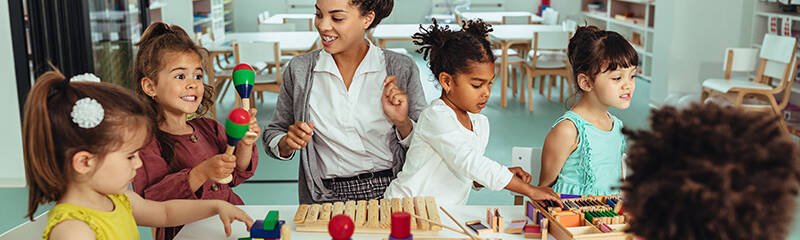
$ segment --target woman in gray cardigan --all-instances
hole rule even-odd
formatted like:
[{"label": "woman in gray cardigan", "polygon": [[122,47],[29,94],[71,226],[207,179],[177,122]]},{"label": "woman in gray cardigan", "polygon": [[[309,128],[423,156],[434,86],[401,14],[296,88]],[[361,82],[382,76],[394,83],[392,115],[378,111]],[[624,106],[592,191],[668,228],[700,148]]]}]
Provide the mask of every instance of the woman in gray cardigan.
[{"label": "woman in gray cardigan", "polygon": [[314,51],[293,58],[286,68],[274,115],[271,121],[264,131],[263,138],[266,153],[272,157],[283,160],[290,160],[296,151],[300,149],[300,162],[298,191],[301,204],[348,200],[378,199],[382,197],[385,189],[403,166],[406,151],[412,135],[413,125],[426,104],[416,64],[407,56],[378,48],[364,37],[366,31],[374,27],[391,12],[393,0],[317,0],[315,26],[319,33],[323,44],[323,49]]}]

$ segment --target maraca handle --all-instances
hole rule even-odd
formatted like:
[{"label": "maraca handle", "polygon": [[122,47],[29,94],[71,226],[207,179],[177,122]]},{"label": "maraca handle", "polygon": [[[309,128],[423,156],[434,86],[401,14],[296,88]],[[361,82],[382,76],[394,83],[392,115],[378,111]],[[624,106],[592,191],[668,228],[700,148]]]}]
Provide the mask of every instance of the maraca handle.
[{"label": "maraca handle", "polygon": [[242,108],[249,111],[250,109],[250,99],[248,98],[242,98]]},{"label": "maraca handle", "polygon": [[[227,184],[231,182],[232,180],[232,175],[230,175],[226,177],[221,179],[216,179],[217,182],[221,184]],[[229,155],[233,155],[235,148],[234,146],[228,146],[225,154]]]}]

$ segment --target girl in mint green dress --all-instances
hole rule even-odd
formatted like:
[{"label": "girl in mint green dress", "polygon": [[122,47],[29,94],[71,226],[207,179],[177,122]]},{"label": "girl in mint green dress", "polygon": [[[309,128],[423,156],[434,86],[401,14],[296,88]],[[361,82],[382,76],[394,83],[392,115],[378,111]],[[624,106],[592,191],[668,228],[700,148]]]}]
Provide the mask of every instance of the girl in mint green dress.
[{"label": "girl in mint green dress", "polygon": [[580,100],[573,107],[557,120],[545,140],[542,152],[542,162],[540,178],[540,186],[551,186],[555,192],[582,195],[599,195],[620,194],[619,188],[622,177],[622,157],[625,150],[625,140],[621,130],[623,126],[622,122],[607,111],[612,107],[623,109],[628,108],[635,89],[635,80],[638,63],[638,56],[635,50],[624,37],[615,32],[601,30],[593,26],[579,27],[570,41],[567,54],[573,71],[573,78]]}]

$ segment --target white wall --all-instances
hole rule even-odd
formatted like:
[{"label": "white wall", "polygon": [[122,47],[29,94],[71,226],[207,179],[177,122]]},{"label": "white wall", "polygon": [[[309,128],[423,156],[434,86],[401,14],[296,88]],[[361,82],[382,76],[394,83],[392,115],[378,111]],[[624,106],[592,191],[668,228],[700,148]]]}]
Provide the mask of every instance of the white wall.
[{"label": "white wall", "polygon": [[750,23],[752,19],[752,11],[744,7],[749,0],[673,0],[671,1],[659,1],[656,7],[655,23],[654,62],[654,73],[651,91],[651,101],[659,106],[670,93],[700,93],[702,80],[713,77],[719,77],[723,74],[722,67],[725,47],[747,47],[750,43],[742,34],[749,34]]},{"label": "white wall", "polygon": [[0,161],[0,187],[25,187],[25,182],[24,167],[22,149],[21,124],[19,116],[19,108],[13,54],[13,47],[11,39],[11,34],[8,5],[8,1],[0,1],[0,56],[7,56],[0,59],[0,78],[5,79],[7,83],[4,87],[0,88],[0,112],[6,113],[4,117],[0,118],[0,132],[4,132],[0,137],[0,152],[4,154]]},{"label": "white wall", "polygon": [[172,25],[177,25],[184,29],[190,36],[194,37],[193,7],[191,0],[164,0],[161,2],[165,5],[162,8],[162,22]]},{"label": "white wall", "polygon": [[[286,0],[233,0],[234,8],[234,27],[236,32],[248,32],[257,31],[257,27],[256,16],[263,11],[268,11],[272,14],[283,13],[287,11]],[[382,23],[424,23],[425,16],[429,14],[432,6],[431,0],[394,0],[394,9],[390,16],[383,20]],[[536,11],[540,1],[536,0],[506,0],[506,9],[516,11]],[[552,2],[565,1],[577,1],[575,0],[556,0]]]}]

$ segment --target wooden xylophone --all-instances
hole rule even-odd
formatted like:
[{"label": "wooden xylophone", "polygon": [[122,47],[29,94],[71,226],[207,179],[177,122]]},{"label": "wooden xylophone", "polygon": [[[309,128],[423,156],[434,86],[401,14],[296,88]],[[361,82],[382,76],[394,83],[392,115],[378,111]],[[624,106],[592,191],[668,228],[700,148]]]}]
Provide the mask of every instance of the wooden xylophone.
[{"label": "wooden xylophone", "polygon": [[[341,214],[347,215],[354,221],[355,227],[355,233],[389,233],[391,228],[391,214],[395,212],[407,212],[430,220],[434,222],[441,223],[437,204],[434,197],[416,197],[412,198],[398,198],[375,200],[368,200],[338,202],[318,204],[304,204],[299,206],[293,221],[298,232],[328,232],[327,225],[332,217]],[[411,218],[411,231],[413,234],[428,235],[437,235],[442,227],[430,225],[427,221],[418,221],[414,218]]]}]

